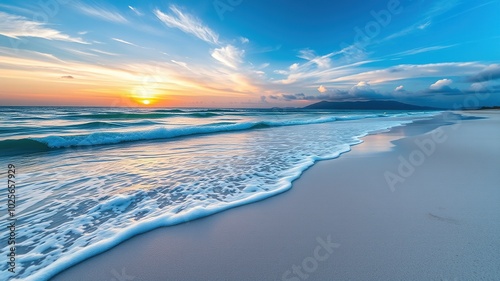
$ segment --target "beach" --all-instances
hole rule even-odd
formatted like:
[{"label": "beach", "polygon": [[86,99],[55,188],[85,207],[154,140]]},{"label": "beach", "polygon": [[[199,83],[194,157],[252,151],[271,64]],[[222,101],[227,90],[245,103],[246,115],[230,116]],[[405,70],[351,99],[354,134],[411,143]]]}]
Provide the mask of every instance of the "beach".
[{"label": "beach", "polygon": [[449,120],[439,117],[394,128],[387,132],[366,136],[363,143],[356,146],[336,159],[318,162],[294,181],[291,189],[279,195],[254,203],[230,209],[214,215],[173,226],[160,228],[134,237],[103,253],[82,262],[56,275],[52,280],[313,280],[498,280],[500,276],[500,206],[500,144],[500,115],[498,111],[466,111],[459,114],[481,117],[485,119]]}]

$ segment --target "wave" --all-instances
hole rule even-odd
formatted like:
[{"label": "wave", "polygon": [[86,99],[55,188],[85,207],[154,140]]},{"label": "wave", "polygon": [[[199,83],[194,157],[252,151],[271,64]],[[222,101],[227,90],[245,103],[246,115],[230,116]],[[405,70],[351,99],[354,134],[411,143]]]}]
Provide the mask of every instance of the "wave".
[{"label": "wave", "polygon": [[153,112],[168,113],[181,113],[186,112],[186,111],[179,109],[160,109],[156,110],[153,110]]},{"label": "wave", "polygon": [[173,113],[183,113],[202,112],[223,112],[221,113],[228,112],[236,112],[241,110],[227,109],[158,109],[156,110],[151,111],[154,112]]},{"label": "wave", "polygon": [[[339,121],[349,121],[370,118],[384,117],[387,115],[379,114],[374,114],[370,115],[344,116],[334,116],[311,119],[286,120],[278,121],[261,121],[237,123],[224,122],[214,123],[196,126],[189,126],[174,128],[159,127],[152,129],[140,131],[118,132],[97,132],[81,135],[67,135],[63,136],[55,135],[37,138],[14,139],[0,141],[0,153],[15,154],[53,149],[102,145],[108,145],[121,143],[151,140],[168,139],[198,135],[259,129],[274,127],[303,125],[325,123]],[[87,126],[98,126],[98,124],[87,123]]]},{"label": "wave", "polygon": [[16,139],[12,140],[4,140],[0,141],[0,154],[5,156],[10,155],[24,153],[34,152],[47,151],[51,149],[47,144],[31,139]]},{"label": "wave", "polygon": [[337,117],[324,117],[319,119],[303,120],[265,121],[255,122],[233,123],[224,122],[209,124],[198,126],[190,126],[175,128],[168,128],[162,127],[149,130],[129,132],[99,132],[83,135],[61,136],[56,135],[38,138],[31,138],[7,140],[0,141],[0,153],[13,154],[17,154],[63,148],[88,146],[118,144],[118,143],[160,139],[167,139],[204,134],[238,131],[267,128],[272,127],[302,125],[322,123],[337,121]]},{"label": "wave", "polygon": [[192,113],[180,115],[176,115],[179,116],[184,116],[196,118],[204,118],[211,117],[220,116],[222,115],[218,113],[206,112],[195,112],[197,113]]},{"label": "wave", "polygon": [[105,122],[98,121],[96,122],[90,122],[73,125],[67,126],[62,127],[62,128],[69,129],[89,129],[108,128],[112,128],[123,127],[123,125],[117,123]]},{"label": "wave", "polygon": [[172,114],[158,113],[103,113],[99,114],[93,114],[73,115],[69,115],[62,118],[69,119],[152,119],[165,118],[172,117]]},{"label": "wave", "polygon": [[155,125],[160,124],[160,123],[152,121],[146,120],[142,121],[136,122],[111,122],[97,121],[78,124],[66,126],[58,127],[60,129],[94,129],[113,128],[117,128],[134,126],[149,125]]},{"label": "wave", "polygon": [[148,120],[142,120],[144,121],[132,122],[110,122],[98,121],[88,122],[70,125],[60,126],[50,126],[41,128],[36,126],[20,126],[12,127],[0,128],[0,134],[10,134],[32,132],[38,132],[36,133],[45,132],[67,130],[94,130],[99,129],[120,128],[138,126],[145,126],[158,125],[162,123],[160,123]]},{"label": "wave", "polygon": [[107,113],[93,114],[73,115],[69,115],[62,118],[67,119],[118,119],[122,120],[145,119],[157,119],[177,117],[205,118],[217,116],[221,114],[209,112],[185,112],[177,110],[173,111],[164,111],[153,113]]},{"label": "wave", "polygon": [[51,148],[59,148],[83,146],[87,146],[102,145],[145,140],[164,139],[169,139],[179,137],[215,133],[256,129],[271,127],[301,125],[330,122],[336,121],[336,117],[329,117],[310,120],[297,120],[275,121],[248,122],[232,124],[211,124],[200,126],[190,126],[175,128],[168,128],[162,127],[144,131],[126,132],[98,132],[86,135],[64,136],[49,136],[40,138],[33,139],[44,144]]}]

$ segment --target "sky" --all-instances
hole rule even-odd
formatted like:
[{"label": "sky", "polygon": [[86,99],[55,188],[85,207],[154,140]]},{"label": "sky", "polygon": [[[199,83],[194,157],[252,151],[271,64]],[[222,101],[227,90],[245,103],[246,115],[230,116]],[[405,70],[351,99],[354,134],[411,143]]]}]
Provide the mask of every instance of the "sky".
[{"label": "sky", "polygon": [[412,104],[451,108],[500,105],[500,0],[461,0],[429,1],[421,0],[327,1],[256,0],[96,1],[60,0],[29,1],[5,0],[0,2],[0,105],[138,106],[255,108],[260,107],[301,107],[323,100],[334,101],[393,100]]}]

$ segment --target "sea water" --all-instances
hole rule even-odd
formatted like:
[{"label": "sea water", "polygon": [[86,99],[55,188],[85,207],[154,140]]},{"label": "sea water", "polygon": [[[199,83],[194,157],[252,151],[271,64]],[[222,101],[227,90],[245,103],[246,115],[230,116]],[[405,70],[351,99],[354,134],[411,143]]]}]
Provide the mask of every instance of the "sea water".
[{"label": "sea water", "polygon": [[[201,109],[30,107],[0,107],[0,159],[2,180],[7,184],[7,166],[11,164],[16,166],[16,272],[14,280],[46,280],[68,267],[110,248],[131,237],[159,227],[173,225],[267,198],[291,189],[291,183],[316,161],[335,158],[348,151],[365,135],[433,116],[439,112],[291,110],[273,109]],[[6,229],[0,236],[0,256],[5,258],[9,252]],[[6,262],[1,264],[0,280],[6,280],[12,276]],[[0,189],[0,198],[8,198],[6,186]],[[4,223],[9,217],[4,207],[0,216]]]}]

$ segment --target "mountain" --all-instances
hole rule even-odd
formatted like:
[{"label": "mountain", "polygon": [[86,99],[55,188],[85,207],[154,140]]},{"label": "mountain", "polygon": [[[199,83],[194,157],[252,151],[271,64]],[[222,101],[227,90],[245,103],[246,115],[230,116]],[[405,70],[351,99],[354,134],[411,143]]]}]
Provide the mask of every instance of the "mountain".
[{"label": "mountain", "polygon": [[348,102],[334,102],[323,101],[304,107],[306,109],[325,109],[348,110],[439,110],[436,108],[428,107],[412,105],[398,102],[394,101],[370,101]]}]

